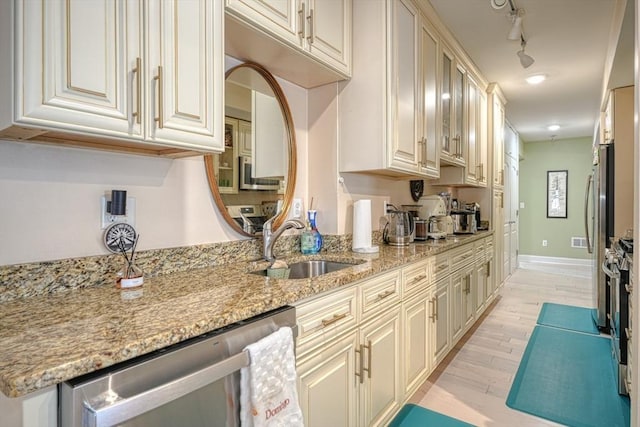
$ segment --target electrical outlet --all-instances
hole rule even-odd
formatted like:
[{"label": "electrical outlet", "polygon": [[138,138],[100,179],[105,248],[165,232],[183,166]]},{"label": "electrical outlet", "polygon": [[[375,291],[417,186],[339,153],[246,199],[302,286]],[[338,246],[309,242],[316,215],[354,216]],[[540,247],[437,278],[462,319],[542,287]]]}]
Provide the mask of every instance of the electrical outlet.
[{"label": "electrical outlet", "polygon": [[126,223],[132,226],[135,226],[135,210],[136,206],[134,197],[127,197],[126,210],[126,215],[111,215],[107,210],[107,196],[102,195],[101,198],[101,228],[105,229],[114,223]]},{"label": "electrical outlet", "polygon": [[386,215],[388,212],[388,203],[385,199],[383,202],[383,215]]},{"label": "electrical outlet", "polygon": [[548,241],[546,240],[542,240],[542,245],[543,247],[547,247],[548,245]]},{"label": "electrical outlet", "polygon": [[295,218],[302,218],[302,199],[298,198],[294,198],[296,199],[293,199],[292,210],[292,217]]}]

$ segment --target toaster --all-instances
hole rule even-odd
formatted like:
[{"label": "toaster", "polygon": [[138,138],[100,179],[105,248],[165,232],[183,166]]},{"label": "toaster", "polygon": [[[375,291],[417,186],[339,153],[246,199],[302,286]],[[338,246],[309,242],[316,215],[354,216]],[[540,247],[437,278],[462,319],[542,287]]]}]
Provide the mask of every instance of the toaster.
[{"label": "toaster", "polygon": [[453,224],[453,234],[473,234],[477,232],[477,226],[478,226],[475,212],[469,211],[452,211],[451,216]]}]

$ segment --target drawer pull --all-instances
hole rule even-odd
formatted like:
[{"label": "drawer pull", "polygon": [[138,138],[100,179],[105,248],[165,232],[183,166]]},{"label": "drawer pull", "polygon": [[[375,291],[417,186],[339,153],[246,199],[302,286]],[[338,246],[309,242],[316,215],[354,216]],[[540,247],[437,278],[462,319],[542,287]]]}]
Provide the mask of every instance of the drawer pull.
[{"label": "drawer pull", "polygon": [[347,317],[347,313],[343,313],[341,314],[334,314],[332,318],[330,319],[324,319],[321,321],[322,325],[322,327],[326,327],[343,319]]},{"label": "drawer pull", "polygon": [[441,264],[437,266],[437,271],[441,271],[446,269],[448,267],[447,264]]},{"label": "drawer pull", "polygon": [[413,279],[412,283],[417,283],[421,281],[426,279],[427,277],[427,276],[423,274],[423,275],[418,276]]},{"label": "drawer pull", "polygon": [[378,293],[377,300],[378,301],[385,299],[396,292],[393,290],[389,290],[379,294]]}]

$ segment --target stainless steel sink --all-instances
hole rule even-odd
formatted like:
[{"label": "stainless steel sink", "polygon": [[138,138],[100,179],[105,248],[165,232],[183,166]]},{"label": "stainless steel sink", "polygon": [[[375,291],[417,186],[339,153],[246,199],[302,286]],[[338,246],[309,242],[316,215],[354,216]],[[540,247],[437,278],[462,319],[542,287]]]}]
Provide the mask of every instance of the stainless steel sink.
[{"label": "stainless steel sink", "polygon": [[[322,275],[357,265],[358,264],[324,260],[308,260],[289,264],[290,271],[288,279],[299,279],[310,278]],[[267,275],[267,269],[251,272],[254,274],[263,275]]]}]

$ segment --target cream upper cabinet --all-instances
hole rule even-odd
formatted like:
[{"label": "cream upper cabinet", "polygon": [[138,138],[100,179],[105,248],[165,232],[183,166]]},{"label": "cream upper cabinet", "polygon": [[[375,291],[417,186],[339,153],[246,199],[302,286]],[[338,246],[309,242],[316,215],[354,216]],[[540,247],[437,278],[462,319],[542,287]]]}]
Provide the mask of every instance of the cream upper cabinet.
[{"label": "cream upper cabinet", "polygon": [[147,25],[145,34],[148,45],[148,52],[143,82],[146,86],[147,128],[146,138],[153,141],[188,147],[209,147],[215,152],[222,148],[222,130],[217,118],[222,119],[223,48],[220,39],[221,35],[223,10],[219,1],[214,0],[171,1],[147,1]]},{"label": "cream upper cabinet", "polygon": [[466,70],[457,60],[451,50],[443,42],[440,56],[441,76],[441,109],[442,113],[441,130],[441,163],[459,166],[465,166],[464,149],[464,144],[466,136],[465,122],[466,102]]},{"label": "cream upper cabinet", "polygon": [[400,0],[392,3],[391,16],[392,29],[391,42],[391,62],[392,66],[390,88],[392,127],[391,146],[388,163],[391,169],[403,170],[417,173],[420,169],[419,159],[420,153],[419,143],[422,139],[418,136],[421,106],[419,102],[419,50],[420,12],[411,0]]},{"label": "cream upper cabinet", "polygon": [[8,77],[10,62],[14,64],[13,96],[2,97],[8,102],[13,101],[13,111],[0,107],[0,136],[17,139],[29,139],[164,155],[177,155],[181,152],[219,152],[222,148],[223,117],[222,108],[223,61],[222,34],[223,5],[211,0],[180,2],[72,0],[68,1],[21,2],[1,2],[2,25],[11,28],[11,17],[15,16],[14,58],[0,67],[0,73]]},{"label": "cream upper cabinet", "polygon": [[436,151],[438,110],[437,99],[438,95],[437,72],[439,37],[425,20],[414,0],[383,1],[353,0],[354,15],[360,17],[354,21],[354,30],[353,61],[359,72],[348,81],[341,82],[338,95],[339,111],[340,172],[367,172],[390,176],[436,177],[439,169],[439,155]]},{"label": "cream upper cabinet", "polygon": [[252,126],[251,122],[243,120],[238,120],[238,147],[239,155],[244,156],[252,156]]},{"label": "cream upper cabinet", "polygon": [[[227,20],[226,49],[228,54],[261,63],[278,75],[306,87],[312,87],[349,77],[351,73],[352,15],[352,0],[226,0],[226,10],[231,20]],[[292,50],[300,55],[291,55]]]},{"label": "cream upper cabinet", "polygon": [[504,136],[505,114],[505,107],[506,101],[500,89],[496,84],[492,83],[488,88],[489,121],[488,119],[490,133],[489,138],[490,143],[493,147],[492,156],[493,163],[492,172],[493,187],[501,190],[504,186]]},{"label": "cream upper cabinet", "polygon": [[440,90],[438,85],[439,71],[439,39],[435,31],[427,21],[422,19],[420,29],[421,38],[420,43],[421,54],[420,58],[421,62],[420,92],[420,106],[424,109],[420,115],[421,121],[421,152],[420,161],[421,171],[426,177],[435,178],[440,177],[440,161],[439,128],[438,123],[440,119],[439,110],[439,96]]}]

